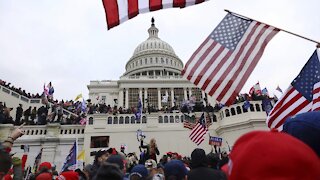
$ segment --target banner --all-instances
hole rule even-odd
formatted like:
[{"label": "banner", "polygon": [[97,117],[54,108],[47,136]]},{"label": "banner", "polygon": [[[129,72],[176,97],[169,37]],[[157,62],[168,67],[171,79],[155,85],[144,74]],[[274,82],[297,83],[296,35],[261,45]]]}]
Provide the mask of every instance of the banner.
[{"label": "banner", "polygon": [[215,145],[220,147],[221,145],[222,147],[222,138],[218,137],[210,136],[209,139],[209,145]]}]

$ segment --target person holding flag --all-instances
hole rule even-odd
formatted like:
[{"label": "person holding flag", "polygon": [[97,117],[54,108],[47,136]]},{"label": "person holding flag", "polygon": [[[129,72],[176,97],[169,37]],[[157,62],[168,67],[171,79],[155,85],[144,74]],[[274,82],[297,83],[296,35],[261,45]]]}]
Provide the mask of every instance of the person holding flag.
[{"label": "person holding flag", "polygon": [[139,100],[137,110],[135,113],[136,120],[140,122],[142,114],[142,103],[140,97]]},{"label": "person holding flag", "polygon": [[63,172],[69,170],[73,170],[77,169],[77,152],[78,148],[77,141],[75,141],[69,152],[69,154],[67,156],[63,166],[61,170],[61,172]]}]

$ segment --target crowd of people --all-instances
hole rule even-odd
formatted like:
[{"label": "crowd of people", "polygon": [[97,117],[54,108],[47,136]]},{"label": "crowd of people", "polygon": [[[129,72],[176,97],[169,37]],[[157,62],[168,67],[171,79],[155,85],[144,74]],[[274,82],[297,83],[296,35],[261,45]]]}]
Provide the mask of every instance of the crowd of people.
[{"label": "crowd of people", "polygon": [[26,90],[24,90],[20,87],[18,88],[12,85],[11,84],[10,82],[6,82],[6,81],[0,79],[0,85],[1,85],[19,94],[29,98],[41,98],[41,95],[39,93],[33,94],[29,93],[31,92],[26,92]]},{"label": "crowd of people", "polygon": [[[51,96],[43,106],[37,109],[36,107],[22,107],[21,103],[16,109],[15,119],[11,113],[10,115],[11,108],[6,107],[5,102],[0,102],[0,124],[12,124],[19,125],[23,123],[30,125],[44,125],[48,123],[59,123],[63,125],[66,124],[82,124],[85,120],[88,114],[93,114],[97,113],[118,115],[116,114],[136,114],[139,108],[135,107],[125,108],[116,105],[112,107],[104,102],[101,102],[97,104],[92,103],[90,99],[85,102],[70,100],[62,101],[54,100]],[[178,106],[168,107],[167,106],[157,110],[155,107],[149,106],[142,109],[142,113],[148,113],[160,111],[166,113],[180,112],[184,113],[199,112],[207,112],[215,120],[214,112],[218,112],[225,105],[217,103],[213,106],[209,103],[198,102],[190,103],[187,101]],[[267,95],[252,91],[251,94],[242,94],[238,95],[234,103],[235,104],[247,101],[262,101],[263,105],[265,100],[273,101],[273,105],[277,100],[275,97],[271,98]],[[12,90],[21,95],[31,98],[40,98],[44,95],[26,93],[25,91],[20,88],[16,88],[9,83],[0,79],[0,85],[4,86]],[[83,109],[83,103],[85,103],[85,109]]]},{"label": "crowd of people", "polygon": [[94,160],[91,164],[86,164],[80,169],[70,169],[66,168],[63,172],[59,172],[55,169],[55,165],[50,162],[41,162],[34,172],[24,170],[26,158],[12,157],[10,153],[12,147],[15,140],[24,134],[23,127],[16,128],[7,139],[0,146],[0,179],[6,179],[63,180],[106,180],[104,179],[121,180],[125,179],[134,180],[193,180],[260,179],[317,180],[320,178],[320,145],[319,141],[320,137],[320,112],[306,112],[290,118],[285,122],[282,133],[276,130],[266,131],[254,131],[246,133],[237,140],[229,153],[220,151],[215,145],[211,152],[207,153],[202,148],[197,148],[193,150],[190,156],[183,156],[175,152],[165,152],[158,162],[157,158],[160,154],[162,148],[157,146],[156,140],[153,137],[147,145],[144,141],[145,137],[141,135],[140,142],[140,156],[138,157],[135,152],[126,154],[123,147],[119,151],[114,148],[101,149],[90,153],[94,156]]},{"label": "crowd of people", "polygon": [[27,109],[24,109],[23,105],[21,104],[16,108],[16,112],[15,119],[12,117],[10,113],[13,108],[8,108],[5,103],[1,102],[0,103],[0,124],[13,124],[17,126],[22,124],[31,125],[45,125],[48,123],[59,123],[63,125],[74,124],[81,124],[81,120],[86,117],[85,114],[80,113],[76,114],[69,114],[67,117],[64,113],[62,107],[57,104],[53,104],[51,107],[47,106],[44,105],[39,108],[29,106]]}]

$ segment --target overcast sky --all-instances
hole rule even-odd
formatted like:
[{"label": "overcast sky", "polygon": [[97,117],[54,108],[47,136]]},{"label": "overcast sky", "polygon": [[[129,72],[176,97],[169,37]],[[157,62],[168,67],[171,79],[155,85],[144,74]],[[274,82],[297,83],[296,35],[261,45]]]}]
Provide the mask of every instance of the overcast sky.
[{"label": "overcast sky", "polygon": [[[54,98],[68,100],[74,99],[80,93],[88,98],[88,91],[87,86],[91,80],[117,80],[125,71],[125,65],[132,55],[135,48],[148,37],[147,30],[150,26],[150,19],[154,16],[156,26],[159,30],[159,37],[170,44],[185,64],[193,53],[222,19],[226,15],[225,8],[274,26],[320,41],[320,17],[319,12],[320,0],[303,1],[295,0],[273,0],[267,1],[245,0],[238,1],[224,0],[213,0],[197,5],[181,9],[168,9],[142,14],[110,30],[107,29],[103,5],[101,0],[16,0],[12,1],[6,0],[0,0],[0,78],[31,93],[41,93],[43,89],[43,84],[51,81],[55,89]],[[275,88],[279,85],[284,91],[298,74],[315,49],[316,44],[280,31],[272,40],[271,40],[258,64],[246,83],[241,92],[248,92],[251,86],[259,81],[262,88],[267,87],[271,94],[276,93]]]}]

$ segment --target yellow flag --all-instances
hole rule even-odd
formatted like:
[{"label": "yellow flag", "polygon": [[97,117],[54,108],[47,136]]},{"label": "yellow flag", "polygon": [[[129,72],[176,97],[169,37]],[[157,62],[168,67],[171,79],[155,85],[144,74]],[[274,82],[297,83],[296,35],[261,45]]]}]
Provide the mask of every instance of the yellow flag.
[{"label": "yellow flag", "polygon": [[82,98],[82,94],[78,94],[80,95],[76,96],[75,101],[80,100],[78,99]]},{"label": "yellow flag", "polygon": [[85,152],[86,151],[82,150],[77,157],[77,160],[84,161],[85,159]]}]

